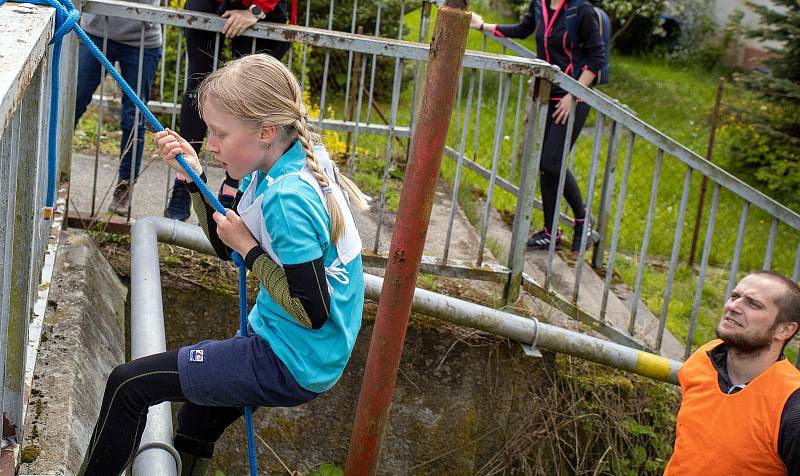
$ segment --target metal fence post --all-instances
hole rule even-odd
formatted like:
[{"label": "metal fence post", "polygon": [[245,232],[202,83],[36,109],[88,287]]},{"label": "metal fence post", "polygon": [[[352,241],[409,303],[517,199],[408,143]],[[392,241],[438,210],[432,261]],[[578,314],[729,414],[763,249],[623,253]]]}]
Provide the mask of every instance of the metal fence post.
[{"label": "metal fence post", "polygon": [[350,476],[372,474],[377,472],[381,443],[387,420],[404,341],[437,182],[455,98],[458,73],[462,66],[469,26],[470,13],[464,0],[448,0],[439,11],[428,59],[429,63],[416,122],[411,143],[410,157],[400,198],[395,229],[391,243],[385,277],[360,393],[345,471]]},{"label": "metal fence post", "polygon": [[526,102],[526,132],[523,150],[523,165],[521,169],[520,184],[520,192],[517,200],[508,260],[510,271],[509,279],[504,290],[504,302],[508,305],[512,304],[519,298],[525,262],[526,244],[531,222],[543,142],[551,86],[549,82],[542,79],[532,78],[528,90]]},{"label": "metal fence post", "polygon": [[[74,123],[77,89],[78,61],[80,41],[76,34],[67,34],[63,40],[60,65],[61,89],[62,93],[59,99],[58,139],[59,143],[58,157],[60,158],[57,174],[59,181],[69,181],[71,165],[72,144],[74,133]],[[83,0],[77,0],[73,2],[76,9],[81,12]]]},{"label": "metal fence post", "polygon": [[613,198],[617,168],[617,153],[619,148],[620,130],[618,123],[614,120],[611,125],[609,136],[608,148],[601,192],[600,203],[598,211],[598,231],[600,238],[595,244],[592,259],[592,266],[600,269],[603,265],[605,251],[608,246],[609,229],[609,225],[611,221],[611,211],[613,204]]},{"label": "metal fence post", "polygon": [[[719,77],[715,102],[709,126],[709,139],[705,158],[711,163],[713,160],[713,155],[718,118],[725,81],[724,77]],[[701,225],[708,178],[704,175],[701,184],[700,191],[692,237],[689,259],[689,268],[693,266],[696,253],[696,249],[699,231]]]}]

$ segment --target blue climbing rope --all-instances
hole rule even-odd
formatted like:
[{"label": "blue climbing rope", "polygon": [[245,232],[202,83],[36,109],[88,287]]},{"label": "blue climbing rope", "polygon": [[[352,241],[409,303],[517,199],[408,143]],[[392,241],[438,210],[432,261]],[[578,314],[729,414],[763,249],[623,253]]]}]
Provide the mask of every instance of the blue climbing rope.
[{"label": "blue climbing rope", "polygon": [[[63,39],[70,31],[74,31],[92,53],[117,82],[122,90],[134,103],[155,131],[162,132],[164,128],[109,61],[78,24],[80,13],[75,9],[70,0],[28,0],[30,3],[52,7],[56,10],[56,30],[51,41],[53,48],[52,78],[48,147],[48,175],[47,194],[43,213],[46,220],[51,218],[55,200],[57,158],[56,153],[56,133],[58,114],[60,53]],[[246,268],[244,260],[237,252],[233,251],[231,257],[239,272],[240,322],[240,336],[247,336],[247,297]],[[186,173],[198,187],[201,193],[217,212],[225,215],[226,211],[222,204],[186,161],[182,154],[178,154],[176,159]],[[243,411],[246,427],[250,472],[251,476],[258,476],[252,416],[253,408],[247,405]],[[6,1],[0,0],[0,6]]]},{"label": "blue climbing rope", "polygon": [[[239,335],[245,337],[247,336],[247,295],[246,268],[244,260],[238,253],[234,252],[232,256],[233,261],[240,270],[239,277],[239,298],[240,302],[239,313],[240,328]],[[250,475],[257,475],[257,467],[253,423],[252,417],[253,407],[247,406],[243,409],[246,431],[248,452],[250,468]]]}]

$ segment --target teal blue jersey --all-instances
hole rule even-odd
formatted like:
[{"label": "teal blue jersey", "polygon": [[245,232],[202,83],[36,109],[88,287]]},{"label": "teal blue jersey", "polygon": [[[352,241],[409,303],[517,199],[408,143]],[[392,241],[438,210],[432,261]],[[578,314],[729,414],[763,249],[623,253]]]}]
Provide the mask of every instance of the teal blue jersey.
[{"label": "teal blue jersey", "polygon": [[303,327],[273,300],[262,285],[259,291],[256,302],[249,315],[249,322],[254,331],[269,343],[273,350],[303,388],[320,394],[333,386],[341,375],[348,361],[361,324],[364,295],[364,284],[361,255],[345,264],[340,262],[336,246],[330,242],[329,215],[316,190],[299,175],[306,161],[302,146],[297,142],[273,165],[267,175],[262,172],[246,177],[241,181],[240,188],[244,192],[254,179],[256,196],[262,196],[261,206],[265,227],[271,241],[272,254],[281,265],[299,264],[323,258],[331,301],[329,318],[322,328],[316,330]]}]

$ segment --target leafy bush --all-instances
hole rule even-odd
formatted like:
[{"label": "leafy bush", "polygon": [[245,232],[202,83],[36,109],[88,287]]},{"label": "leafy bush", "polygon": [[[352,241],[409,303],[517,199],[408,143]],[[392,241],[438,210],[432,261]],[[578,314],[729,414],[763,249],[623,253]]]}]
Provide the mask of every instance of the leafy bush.
[{"label": "leafy bush", "polygon": [[[527,11],[529,7],[530,1],[536,1],[534,0],[506,0],[506,4],[510,7],[513,12],[515,16],[519,17]],[[478,9],[475,4],[479,2],[470,2],[470,8],[474,11],[487,11],[486,8]],[[496,5],[491,5],[494,7]]]},{"label": "leafy bush", "polygon": [[513,425],[522,427],[521,432],[513,427],[508,433],[505,451],[498,454],[483,466],[481,474],[565,474],[630,476],[661,475],[671,455],[678,401],[676,389],[667,384],[613,370],[571,357],[557,355],[555,370],[547,370],[548,378],[530,390],[531,411]]},{"label": "leafy bush", "polygon": [[800,210],[800,197],[796,192],[800,186],[800,117],[800,111],[792,105],[775,101],[766,101],[752,98],[747,101],[739,100],[738,107],[729,109],[726,124],[720,128],[720,138],[726,146],[725,166],[729,171],[775,199],[796,210]]},{"label": "leafy bush", "polygon": [[[612,23],[612,43],[617,50],[623,53],[636,53],[644,51],[652,47],[653,34],[660,35],[664,33],[660,29],[661,22],[660,17],[664,10],[665,0],[589,0],[594,4],[607,12]],[[504,2],[496,0],[488,0],[492,8],[504,10],[506,6],[511,8],[514,17],[519,17],[528,10],[530,2],[539,0],[508,0]],[[483,4],[485,0],[479,0],[477,8],[475,2],[470,2],[470,6],[473,11],[483,12],[487,10]]]},{"label": "leafy bush", "polygon": [[741,76],[736,79],[752,93],[748,101],[740,99],[729,111],[729,124],[724,131],[728,142],[729,154],[728,169],[748,181],[761,190],[795,209],[800,209],[800,200],[795,193],[800,185],[800,72],[797,65],[800,60],[800,4],[793,0],[776,0],[777,8],[748,4],[761,18],[761,27],[749,32],[750,36],[780,43],[782,48],[769,48],[773,57],[766,61],[772,72],[765,74],[756,72]]},{"label": "leafy bush", "polygon": [[725,28],[720,32],[712,17],[713,13],[713,4],[709,1],[694,1],[690,0],[676,4],[676,15],[681,25],[681,32],[679,40],[675,48],[667,53],[668,58],[694,64],[700,64],[711,70],[724,65],[726,55],[730,48],[738,43],[744,34],[742,23],[744,13],[740,10],[734,11],[728,19]]},{"label": "leafy bush", "polygon": [[626,54],[639,53],[649,50],[652,46],[654,35],[664,34],[660,28],[661,22],[661,16],[664,11],[665,0],[601,0],[595,4],[607,12],[612,24],[612,44],[616,51]]}]

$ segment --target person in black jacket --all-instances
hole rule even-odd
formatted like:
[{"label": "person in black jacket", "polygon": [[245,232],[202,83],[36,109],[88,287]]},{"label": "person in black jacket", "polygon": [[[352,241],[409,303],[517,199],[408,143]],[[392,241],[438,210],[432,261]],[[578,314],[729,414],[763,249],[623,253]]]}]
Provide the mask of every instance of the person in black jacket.
[{"label": "person in black jacket", "polygon": [[[473,12],[470,27],[501,37],[524,38],[535,32],[538,58],[557,66],[564,72],[589,88],[593,85],[604,64],[605,55],[603,42],[593,6],[586,0],[533,0],[519,23],[511,25],[486,24],[480,15]],[[552,229],[567,123],[572,96],[559,87],[553,86],[540,165],[542,198],[545,221],[544,228],[528,239],[528,247],[532,249],[547,249],[553,237],[559,245],[561,234],[560,230],[553,234]],[[591,219],[587,214],[579,186],[571,171],[567,170],[564,189],[564,195],[574,214],[575,222],[572,249],[576,254],[581,248],[581,236],[589,236],[584,245],[591,244]],[[569,39],[565,18],[567,7],[576,1],[581,2],[578,6],[579,26],[579,42],[574,42]],[[588,115],[589,106],[578,98],[570,146],[574,145]]]}]

